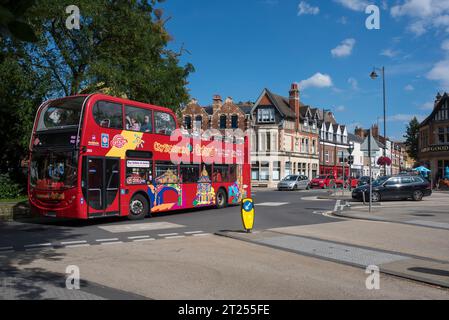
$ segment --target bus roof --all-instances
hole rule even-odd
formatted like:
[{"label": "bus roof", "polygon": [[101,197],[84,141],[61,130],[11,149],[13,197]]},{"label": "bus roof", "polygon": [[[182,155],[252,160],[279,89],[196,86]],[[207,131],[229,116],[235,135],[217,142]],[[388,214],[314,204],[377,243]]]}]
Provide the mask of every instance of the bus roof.
[{"label": "bus roof", "polygon": [[64,97],[57,98],[48,100],[47,102],[57,101],[60,100],[72,98],[82,97],[100,99],[106,99],[110,101],[116,102],[121,104],[128,105],[144,107],[148,108],[149,107],[156,110],[173,113],[174,112],[170,109],[165,107],[158,106],[148,103],[140,102],[128,99],[116,97],[100,93],[95,93],[91,94],[83,94],[75,95]]}]

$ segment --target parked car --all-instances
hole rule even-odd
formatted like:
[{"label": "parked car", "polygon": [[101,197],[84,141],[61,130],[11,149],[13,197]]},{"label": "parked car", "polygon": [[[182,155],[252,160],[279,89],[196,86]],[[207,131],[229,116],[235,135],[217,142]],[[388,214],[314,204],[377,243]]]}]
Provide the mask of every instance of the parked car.
[{"label": "parked car", "polygon": [[309,188],[310,181],[309,181],[308,177],[301,175],[290,175],[286,177],[282,180],[282,181],[278,183],[278,189],[279,191],[284,190],[304,190]]},{"label": "parked car", "polygon": [[[410,175],[407,176],[403,175],[397,176],[387,177],[382,177],[372,183],[372,189],[373,190],[372,197],[372,202],[378,202],[384,200],[405,200],[412,199],[415,201],[421,201],[423,198],[432,194],[431,186],[430,182],[420,176]],[[370,185],[369,184],[353,189],[352,198],[356,200],[363,200],[363,193],[367,202],[369,199]]]},{"label": "parked car", "polygon": [[340,188],[344,186],[345,188],[349,188],[349,186],[352,188],[356,188],[358,185],[358,179],[354,178],[344,177],[338,177],[335,181],[336,186]]},{"label": "parked car", "polygon": [[327,188],[331,188],[335,186],[335,180],[334,176],[330,175],[321,175],[311,180],[310,187],[311,188],[319,188],[323,189]]},{"label": "parked car", "polygon": [[370,183],[370,177],[368,176],[364,176],[360,177],[358,181],[358,185],[357,185],[358,187],[366,185]]}]

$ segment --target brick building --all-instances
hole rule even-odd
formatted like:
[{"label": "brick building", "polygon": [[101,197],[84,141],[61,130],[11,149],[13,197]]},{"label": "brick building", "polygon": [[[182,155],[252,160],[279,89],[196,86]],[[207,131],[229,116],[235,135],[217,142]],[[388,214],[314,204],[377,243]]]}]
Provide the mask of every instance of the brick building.
[{"label": "brick building", "polygon": [[276,187],[278,182],[287,175],[294,174],[302,174],[311,178],[317,175],[319,171],[319,133],[318,128],[319,114],[318,110],[305,105],[301,103],[299,89],[297,84],[292,84],[288,98],[276,94],[265,88],[251,110],[252,124],[253,131],[251,139],[252,175],[252,182],[254,186],[267,187]]},{"label": "brick building", "polygon": [[449,188],[449,95],[445,93],[442,95],[438,94],[436,98],[433,111],[420,125],[419,140],[419,161],[429,169],[432,171],[431,176],[434,185],[440,179],[445,180],[444,185]]}]

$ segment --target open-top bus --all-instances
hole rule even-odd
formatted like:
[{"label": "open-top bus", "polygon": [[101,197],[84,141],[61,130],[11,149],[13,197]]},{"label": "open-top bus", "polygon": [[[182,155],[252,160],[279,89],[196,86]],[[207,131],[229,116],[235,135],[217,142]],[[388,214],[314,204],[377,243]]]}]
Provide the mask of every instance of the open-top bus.
[{"label": "open-top bus", "polygon": [[231,204],[239,204],[243,198],[251,195],[250,184],[250,162],[248,158],[248,139],[243,137],[240,141],[213,138],[205,139],[180,134],[176,117],[170,109],[100,94],[68,97],[45,102],[38,108],[30,142],[30,161],[28,191],[30,203],[33,212],[42,216],[83,219],[112,216],[127,216],[131,219],[141,219],[146,216],[168,211],[211,206],[221,208]]}]

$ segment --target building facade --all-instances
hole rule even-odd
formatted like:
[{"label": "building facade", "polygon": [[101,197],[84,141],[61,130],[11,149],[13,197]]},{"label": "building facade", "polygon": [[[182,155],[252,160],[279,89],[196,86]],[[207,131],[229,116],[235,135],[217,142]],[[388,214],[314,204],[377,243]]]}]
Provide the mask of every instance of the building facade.
[{"label": "building facade", "polygon": [[251,110],[252,126],[251,142],[252,176],[252,184],[257,187],[276,187],[278,182],[283,178],[291,174],[301,174],[313,178],[319,173],[319,132],[318,127],[319,115],[317,110],[305,105],[300,102],[300,92],[297,84],[292,84],[288,98],[273,93],[265,88]]},{"label": "building facade", "polygon": [[[347,127],[339,124],[334,120],[332,121],[322,121],[320,127],[320,174],[329,174],[336,177],[349,176],[349,167],[344,160],[349,156],[348,147],[349,149],[349,144]],[[324,120],[330,117],[333,118],[333,114],[324,112]]]},{"label": "building facade", "polygon": [[440,180],[444,180],[444,185],[449,179],[449,97],[446,92],[442,95],[438,94],[436,98],[433,111],[420,125],[419,138],[419,162],[431,170],[431,180],[435,186]]}]

